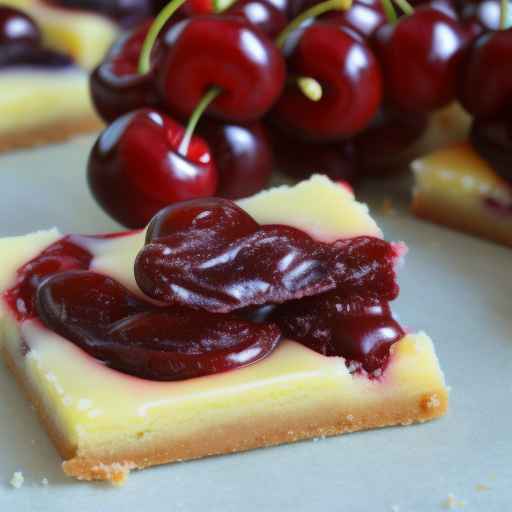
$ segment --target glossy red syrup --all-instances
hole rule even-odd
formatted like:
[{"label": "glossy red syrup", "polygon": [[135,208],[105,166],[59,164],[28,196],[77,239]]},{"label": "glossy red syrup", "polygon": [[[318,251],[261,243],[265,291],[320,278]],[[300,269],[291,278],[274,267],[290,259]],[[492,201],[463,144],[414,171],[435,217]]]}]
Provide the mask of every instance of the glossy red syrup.
[{"label": "glossy red syrup", "polygon": [[[179,380],[213,374],[252,364],[270,354],[284,334],[327,356],[342,356],[374,376],[385,367],[389,354],[389,347],[405,334],[393,318],[388,303],[399,294],[393,269],[398,252],[390,243],[371,237],[359,237],[327,244],[317,242],[301,231],[288,226],[258,224],[234,203],[225,199],[208,198],[180,203],[162,211],[149,226],[146,243],[137,260],[136,274],[146,280],[143,289],[160,299],[169,299],[167,305],[159,307],[136,296],[110,277],[89,271],[92,254],[81,247],[84,237],[66,237],[52,244],[38,256],[18,270],[16,283],[4,296],[19,321],[37,317],[48,327],[110,367],[135,376],[155,380]],[[152,289],[146,284],[156,279]]]}]

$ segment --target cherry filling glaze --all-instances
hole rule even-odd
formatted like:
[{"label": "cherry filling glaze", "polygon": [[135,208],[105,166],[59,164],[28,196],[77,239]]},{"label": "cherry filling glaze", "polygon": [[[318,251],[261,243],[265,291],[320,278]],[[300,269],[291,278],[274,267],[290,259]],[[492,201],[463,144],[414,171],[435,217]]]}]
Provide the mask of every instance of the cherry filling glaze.
[{"label": "cherry filling glaze", "polygon": [[172,205],[156,216],[148,228],[146,242],[137,259],[135,270],[139,284],[151,297],[165,300],[167,304],[156,304],[135,295],[113,279],[89,270],[93,255],[85,249],[88,237],[65,237],[51,245],[38,256],[18,270],[16,284],[3,295],[19,321],[37,317],[49,328],[112,368],[138,377],[155,380],[179,380],[213,374],[252,364],[270,354],[283,336],[296,340],[326,356],[344,356],[354,369],[366,370],[374,378],[387,364],[390,346],[405,334],[393,318],[388,303],[399,294],[393,267],[398,252],[390,243],[371,237],[357,237],[328,244],[317,242],[298,229],[280,225],[260,225],[238,206],[226,199],[206,198]]}]

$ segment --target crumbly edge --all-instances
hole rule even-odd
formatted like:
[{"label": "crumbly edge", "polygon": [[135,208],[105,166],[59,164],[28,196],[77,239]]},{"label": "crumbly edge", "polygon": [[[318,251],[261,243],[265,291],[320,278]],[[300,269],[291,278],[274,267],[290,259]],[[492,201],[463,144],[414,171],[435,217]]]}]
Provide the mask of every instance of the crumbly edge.
[{"label": "crumbly edge", "polygon": [[242,425],[234,423],[222,426],[218,435],[213,438],[197,432],[177,443],[166,442],[165,438],[138,449],[131,446],[120,447],[104,455],[89,455],[79,447],[70,445],[55,424],[37,392],[33,389],[5,347],[3,353],[8,366],[36,409],[42,423],[63,459],[63,469],[66,474],[81,480],[107,480],[114,484],[123,484],[130,470],[168,463],[201,458],[208,456],[238,452],[314,438],[321,438],[351,432],[396,425],[405,425],[432,420],[445,414],[448,406],[448,393],[445,387],[422,392],[420,396],[410,396],[392,400],[384,400],[380,406],[357,412],[342,405],[335,411],[324,408],[308,411],[307,417],[280,420],[279,416],[263,417]]},{"label": "crumbly edge", "polygon": [[26,130],[0,134],[0,153],[10,151],[17,149],[28,148],[53,143],[66,141],[76,135],[97,131],[103,128],[104,123],[92,112],[72,120],[61,120],[45,125]]},{"label": "crumbly edge", "polygon": [[443,226],[493,241],[506,246],[512,247],[512,232],[508,234],[496,228],[492,221],[484,222],[481,218],[476,222],[474,216],[470,217],[454,209],[453,206],[437,200],[416,189],[411,207],[412,212],[418,217]]}]

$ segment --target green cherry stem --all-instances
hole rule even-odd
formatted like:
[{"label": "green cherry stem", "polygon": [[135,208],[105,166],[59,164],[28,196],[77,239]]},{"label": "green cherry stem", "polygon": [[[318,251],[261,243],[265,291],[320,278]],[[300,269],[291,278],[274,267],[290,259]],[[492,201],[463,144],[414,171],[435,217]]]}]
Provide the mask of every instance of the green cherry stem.
[{"label": "green cherry stem", "polygon": [[155,19],[150,28],[143,43],[142,49],[139,57],[138,68],[138,72],[141,74],[146,74],[150,69],[150,54],[159,33],[173,14],[184,4],[186,0],[171,0],[160,12]]},{"label": "green cherry stem", "polygon": [[410,3],[406,0],[394,0],[395,4],[400,8],[405,15],[409,15],[413,13],[414,9]]},{"label": "green cherry stem", "polygon": [[387,18],[388,22],[392,25],[396,23],[398,18],[397,15],[395,8],[391,0],[381,0],[382,7],[384,11]]},{"label": "green cherry stem", "polygon": [[323,95],[323,90],[321,84],[315,79],[311,77],[296,77],[296,83],[299,88],[304,95],[310,100],[316,102],[321,100]]},{"label": "green cherry stem", "polygon": [[189,119],[182,139],[179,146],[178,151],[181,155],[186,156],[188,152],[189,145],[196,127],[202,115],[207,108],[219,95],[222,91],[221,88],[214,86],[209,89],[196,106]]},{"label": "green cherry stem", "polygon": [[500,19],[500,28],[501,30],[505,30],[509,28],[510,27],[509,12],[509,0],[501,0]]},{"label": "green cherry stem", "polygon": [[283,48],[285,42],[290,34],[295,30],[302,25],[303,22],[311,18],[315,18],[327,12],[335,10],[344,11],[350,9],[353,0],[326,0],[306,10],[288,24],[278,36],[275,41],[276,46],[281,49]]}]

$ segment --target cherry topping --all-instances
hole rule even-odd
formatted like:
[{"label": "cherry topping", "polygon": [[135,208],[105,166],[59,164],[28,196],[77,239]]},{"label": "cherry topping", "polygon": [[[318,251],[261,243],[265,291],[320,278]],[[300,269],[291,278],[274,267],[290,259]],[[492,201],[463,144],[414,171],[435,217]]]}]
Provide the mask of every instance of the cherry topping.
[{"label": "cherry topping", "polygon": [[507,181],[512,184],[512,116],[507,119],[503,119],[486,121],[477,119],[473,121],[470,137],[473,146],[482,157],[487,160],[494,170]]},{"label": "cherry topping", "polygon": [[[95,108],[103,119],[108,122],[112,122],[122,115],[138,108],[145,108],[158,107],[161,102],[154,86],[153,72],[138,74],[138,62],[142,45],[150,26],[150,21],[133,31],[122,36],[113,46],[104,59],[93,72],[90,77],[90,91]],[[152,52],[154,56],[158,51],[158,43]]]},{"label": "cherry topping", "polygon": [[72,271],[61,273],[48,278],[39,286],[37,296],[37,308],[40,318],[46,326],[73,342],[89,354],[101,360],[111,367],[139,377],[157,380],[177,380],[206,375],[241,367],[254,362],[269,354],[276,346],[280,337],[279,329],[271,324],[258,325],[233,316],[208,314],[187,310],[157,310],[146,305],[133,296],[125,288],[109,277],[85,271]]},{"label": "cherry topping", "polygon": [[282,55],[269,38],[253,26],[241,19],[216,16],[204,16],[182,21],[163,34],[162,39],[165,48],[156,64],[157,84],[170,109],[185,117],[190,115],[205,93],[213,86],[217,86],[223,93],[210,105],[207,112],[216,117],[238,122],[247,122],[257,119],[270,109],[280,94],[284,83],[285,67]]},{"label": "cherry topping", "polygon": [[91,152],[88,164],[88,181],[92,192],[98,202],[106,212],[121,223],[131,228],[143,228],[157,212],[170,203],[191,198],[210,196],[215,192],[217,184],[217,174],[207,145],[200,137],[193,137],[184,155],[180,153],[179,148],[184,135],[183,127],[168,117],[154,110],[138,110],[119,118],[100,135]]},{"label": "cherry topping", "polygon": [[35,313],[35,295],[38,287],[44,279],[53,274],[72,269],[85,269],[89,267],[92,256],[88,251],[77,245],[77,239],[71,235],[63,238],[46,248],[42,253],[19,269],[17,273],[15,285],[4,294],[12,310],[16,314],[18,321],[33,317]]},{"label": "cherry topping", "polygon": [[329,244],[316,242],[305,233],[289,226],[273,225],[258,226],[249,215],[228,201],[213,198],[203,201],[199,200],[181,205],[175,205],[159,213],[149,227],[146,246],[139,252],[135,265],[136,281],[144,293],[157,300],[175,306],[183,306],[218,313],[224,313],[249,306],[283,302],[321,293],[339,287],[348,292],[355,293],[361,291],[391,300],[398,292],[394,274],[395,249],[385,241],[368,237],[361,237]]},{"label": "cherry topping", "polygon": [[383,369],[388,359],[390,346],[406,334],[393,317],[387,302],[360,297],[347,297],[337,291],[288,303],[277,307],[269,317],[278,322],[284,336],[301,342],[316,351],[327,356],[341,356],[350,361],[358,361],[369,374]]},{"label": "cherry topping", "polygon": [[33,20],[28,16],[19,10],[6,6],[0,6],[0,45],[19,45],[36,47],[40,45],[41,41],[41,32]]},{"label": "cherry topping", "polygon": [[461,78],[459,98],[466,110],[478,118],[490,118],[503,115],[512,110],[512,74],[509,69],[504,63],[509,62],[512,56],[512,29],[485,34],[477,39],[467,58]]},{"label": "cherry topping", "polygon": [[290,72],[296,76],[312,77],[322,85],[324,93],[320,101],[312,101],[305,96],[294,83],[288,84],[274,110],[276,119],[282,128],[311,140],[321,140],[352,136],[366,127],[375,114],[381,100],[381,73],[377,62],[367,45],[349,33],[332,24],[314,23],[299,31],[297,37],[291,36],[284,47]]},{"label": "cherry topping", "polygon": [[212,152],[212,156],[217,168],[219,176],[219,183],[216,195],[232,199],[243,198],[257,193],[268,184],[273,170],[273,154],[263,127],[260,123],[253,123],[249,125],[241,125],[230,123],[221,123],[203,120],[199,126],[199,133],[207,142]]},{"label": "cherry topping", "polygon": [[223,15],[240,17],[260,29],[270,37],[274,38],[286,27],[288,20],[284,12],[267,0],[237,0],[230,8],[223,12]]},{"label": "cherry topping", "polygon": [[375,34],[375,47],[383,69],[386,94],[393,106],[406,112],[429,112],[446,105],[456,98],[458,70],[466,40],[465,33],[455,20],[437,9],[425,8],[418,8],[412,15],[401,18],[395,25],[384,25]]}]

